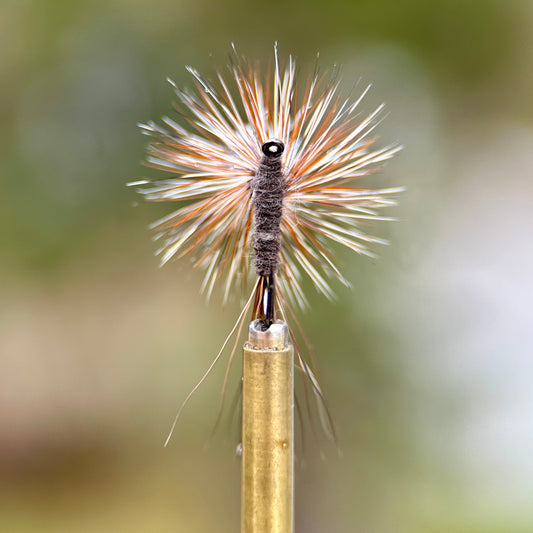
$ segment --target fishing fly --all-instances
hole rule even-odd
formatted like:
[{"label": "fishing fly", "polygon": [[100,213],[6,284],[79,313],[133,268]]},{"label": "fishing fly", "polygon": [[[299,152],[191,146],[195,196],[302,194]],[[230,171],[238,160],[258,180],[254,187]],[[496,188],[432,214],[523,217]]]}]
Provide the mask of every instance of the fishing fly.
[{"label": "fishing fly", "polygon": [[[302,284],[305,276],[309,277],[316,289],[331,300],[335,296],[329,280],[334,279],[349,287],[335,260],[330,243],[339,243],[360,254],[374,256],[368,245],[386,242],[364,232],[361,227],[365,222],[392,219],[380,215],[378,209],[395,204],[394,196],[403,189],[357,187],[357,180],[376,171],[401,148],[398,144],[376,149],[374,131],[380,120],[384,105],[362,117],[358,107],[370,86],[355,99],[343,99],[339,94],[339,79],[316,72],[299,87],[293,57],[282,69],[276,46],[273,65],[265,76],[259,65],[250,63],[233,49],[228,70],[217,74],[212,83],[190,67],[186,67],[193,79],[194,90],[181,89],[171,82],[178,99],[176,108],[187,128],[166,116],[161,125],[151,122],[139,126],[152,139],[148,147],[148,165],[169,173],[170,177],[133,183],[146,200],[177,202],[178,209],[151,225],[162,244],[158,252],[163,265],[173,258],[191,256],[194,266],[205,271],[201,290],[210,298],[217,286],[222,287],[224,301],[255,277],[253,288],[232,330],[207,371],[180,408],[172,429],[184,405],[205,379],[221,356],[233,334],[239,334],[248,311],[252,308],[252,319],[260,320],[266,330],[279,316],[287,322],[287,314],[295,321],[293,307],[306,308],[308,303]],[[318,381],[298,348],[297,362],[317,395],[323,398]],[[229,369],[235,350],[235,346],[228,363]],[[227,369],[223,392],[227,382]]]}]

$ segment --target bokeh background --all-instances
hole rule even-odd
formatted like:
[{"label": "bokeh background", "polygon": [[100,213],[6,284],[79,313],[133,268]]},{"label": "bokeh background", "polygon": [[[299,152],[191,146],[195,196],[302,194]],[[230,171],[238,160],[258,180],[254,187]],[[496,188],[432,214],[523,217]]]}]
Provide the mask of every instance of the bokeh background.
[{"label": "bokeh background", "polygon": [[297,473],[297,532],[515,533],[533,531],[533,361],[532,357],[533,187],[533,3],[514,0],[359,1],[129,0],[75,1],[3,0],[0,7],[0,531],[5,532],[235,532],[239,526],[238,418],[227,417],[208,448],[204,448],[215,419],[222,374],[213,375],[189,405],[167,450],[161,447],[177,407],[208,364],[240,310],[238,300],[223,308],[216,297],[209,307],[199,293],[201,276],[184,261],[159,269],[147,224],[173,207],[141,203],[125,182],[156,174],[142,165],[145,143],[135,124],[172,113],[167,75],[183,86],[191,83],[184,66],[190,63],[208,75],[226,63],[231,41],[247,56],[267,61],[277,39],[282,57],[295,54],[301,73],[313,70],[317,51],[323,68],[339,64],[348,92],[357,81],[374,87],[363,108],[368,111],[384,100],[390,114],[380,128],[382,143],[399,141],[406,147],[376,179],[381,185],[407,186],[398,207],[388,211],[400,221],[374,226],[373,232],[392,241],[375,262],[338,250],[353,291],[338,288],[339,301],[332,305],[308,287],[313,310],[301,317],[320,362],[322,380],[338,428],[342,458],[333,446],[310,432],[299,446]]}]

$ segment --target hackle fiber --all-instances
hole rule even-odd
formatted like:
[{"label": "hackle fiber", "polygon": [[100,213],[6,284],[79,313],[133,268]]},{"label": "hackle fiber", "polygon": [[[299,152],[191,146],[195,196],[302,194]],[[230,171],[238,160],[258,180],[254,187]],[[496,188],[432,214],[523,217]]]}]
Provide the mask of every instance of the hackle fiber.
[{"label": "hackle fiber", "polygon": [[[374,172],[401,148],[396,145],[376,149],[374,133],[383,105],[367,116],[360,115],[359,105],[368,88],[354,101],[340,99],[337,80],[315,74],[297,88],[294,61],[290,56],[284,69],[280,64],[276,49],[273,68],[264,70],[250,64],[235,52],[228,72],[218,74],[212,83],[189,67],[194,83],[193,91],[174,87],[178,100],[177,107],[182,116],[179,123],[165,116],[162,126],[151,122],[141,126],[143,132],[152,137],[148,159],[150,165],[170,174],[161,180],[137,182],[139,192],[148,200],[177,202],[177,210],[152,225],[162,242],[160,252],[162,265],[174,257],[190,256],[195,266],[206,271],[202,289],[210,296],[215,287],[222,287],[225,300],[238,286],[250,281],[252,248],[254,249],[256,274],[269,275],[275,269],[281,298],[305,307],[307,302],[302,289],[302,274],[309,276],[317,289],[331,299],[330,279],[335,278],[348,285],[337,266],[330,247],[331,242],[339,243],[361,254],[373,255],[367,245],[385,242],[362,232],[361,224],[373,220],[387,220],[377,210],[395,203],[393,197],[399,188],[376,189],[358,186],[358,179]],[[276,157],[262,153],[262,147],[269,139],[279,141],[285,150]],[[265,181],[267,175],[276,178]]]}]

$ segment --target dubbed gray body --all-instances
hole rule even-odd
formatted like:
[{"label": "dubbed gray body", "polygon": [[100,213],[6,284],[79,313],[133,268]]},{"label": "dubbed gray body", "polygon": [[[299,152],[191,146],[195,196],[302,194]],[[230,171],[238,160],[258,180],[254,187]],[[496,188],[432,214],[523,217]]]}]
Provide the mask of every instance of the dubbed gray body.
[{"label": "dubbed gray body", "polygon": [[270,276],[276,273],[279,265],[279,258],[281,246],[280,229],[286,181],[282,171],[281,156],[284,146],[280,141],[273,140],[265,143],[262,148],[264,154],[261,159],[256,173],[251,183],[253,194],[254,216],[254,265],[258,276]]}]

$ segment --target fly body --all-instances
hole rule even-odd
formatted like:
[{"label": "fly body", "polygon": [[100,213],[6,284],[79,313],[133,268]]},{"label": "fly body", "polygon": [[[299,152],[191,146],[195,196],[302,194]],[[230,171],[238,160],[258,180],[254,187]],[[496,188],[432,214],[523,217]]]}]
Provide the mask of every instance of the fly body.
[{"label": "fly body", "polygon": [[[252,181],[254,217],[253,245],[254,251],[254,263],[256,274],[261,279],[260,288],[266,288],[265,303],[259,305],[254,315],[254,319],[264,320],[266,329],[270,326],[275,318],[275,275],[279,266],[281,246],[280,225],[282,217],[283,201],[286,184],[282,169],[281,157],[284,150],[284,145],[280,140],[274,139],[264,143],[261,148],[263,154],[255,175]],[[261,298],[262,293],[261,289],[257,298]]]}]

